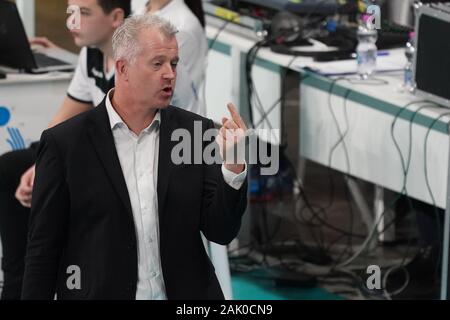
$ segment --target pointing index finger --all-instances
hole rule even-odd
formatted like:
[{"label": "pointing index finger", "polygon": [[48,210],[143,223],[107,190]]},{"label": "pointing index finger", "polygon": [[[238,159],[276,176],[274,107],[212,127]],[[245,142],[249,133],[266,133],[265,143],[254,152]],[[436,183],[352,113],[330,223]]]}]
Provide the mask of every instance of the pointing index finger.
[{"label": "pointing index finger", "polygon": [[233,103],[228,103],[227,106],[230,113],[234,122],[242,129],[245,130],[247,129],[245,124],[238,112],[236,108]]}]

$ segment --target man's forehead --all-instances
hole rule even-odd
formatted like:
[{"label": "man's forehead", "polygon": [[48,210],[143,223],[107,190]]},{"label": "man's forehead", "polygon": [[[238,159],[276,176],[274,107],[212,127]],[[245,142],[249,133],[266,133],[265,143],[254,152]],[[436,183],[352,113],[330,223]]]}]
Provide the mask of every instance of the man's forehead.
[{"label": "man's forehead", "polygon": [[94,7],[96,4],[97,6],[97,0],[68,0],[68,5],[77,5],[81,7]]},{"label": "man's forehead", "polygon": [[174,50],[174,49],[178,50],[178,44],[175,36],[168,38],[162,34],[159,30],[152,29],[148,29],[141,32],[138,37],[141,48],[145,48],[149,47],[153,49],[165,49]]}]

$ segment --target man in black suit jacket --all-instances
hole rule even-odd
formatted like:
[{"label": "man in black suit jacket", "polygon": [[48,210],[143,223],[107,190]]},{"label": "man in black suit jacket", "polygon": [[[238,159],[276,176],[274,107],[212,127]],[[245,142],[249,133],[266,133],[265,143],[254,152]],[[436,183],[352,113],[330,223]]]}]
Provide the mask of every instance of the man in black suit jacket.
[{"label": "man in black suit jacket", "polygon": [[[22,297],[26,299],[52,299],[56,293],[58,299],[223,299],[223,295],[200,236],[200,230],[209,240],[226,245],[237,235],[246,205],[246,163],[226,162],[222,164],[174,164],[172,151],[177,143],[171,139],[175,129],[183,129],[193,135],[196,127],[201,123],[202,131],[213,128],[212,121],[169,105],[175,83],[178,48],[175,36],[176,30],[166,21],[155,16],[136,16],[127,20],[114,34],[113,45],[116,62],[116,88],[110,91],[98,107],[73,118],[44,132],[41,139],[34,186]],[[228,105],[232,118],[224,118],[222,127],[216,139],[222,156],[244,138],[245,125],[233,105]],[[203,151],[210,143],[201,141]],[[199,141],[191,141],[192,146]]]}]

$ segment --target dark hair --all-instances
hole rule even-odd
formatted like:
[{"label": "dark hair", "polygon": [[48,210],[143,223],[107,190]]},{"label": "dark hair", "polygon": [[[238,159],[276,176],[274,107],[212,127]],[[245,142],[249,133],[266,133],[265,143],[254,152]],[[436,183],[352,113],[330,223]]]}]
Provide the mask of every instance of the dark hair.
[{"label": "dark hair", "polygon": [[202,4],[202,0],[185,0],[185,3],[198,19],[203,27],[205,27],[205,21],[204,12]]},{"label": "dark hair", "polygon": [[98,5],[102,8],[105,13],[109,13],[113,10],[117,8],[121,8],[124,12],[124,17],[127,18],[131,13],[131,0],[97,0]]}]

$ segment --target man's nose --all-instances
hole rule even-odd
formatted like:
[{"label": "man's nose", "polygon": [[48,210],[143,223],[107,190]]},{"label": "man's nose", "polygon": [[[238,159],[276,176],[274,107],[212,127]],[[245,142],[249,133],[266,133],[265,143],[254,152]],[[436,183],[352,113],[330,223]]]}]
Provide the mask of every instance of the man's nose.
[{"label": "man's nose", "polygon": [[176,71],[175,67],[170,64],[169,64],[167,65],[166,65],[164,70],[163,77],[165,79],[170,80],[175,79],[176,75]]}]

